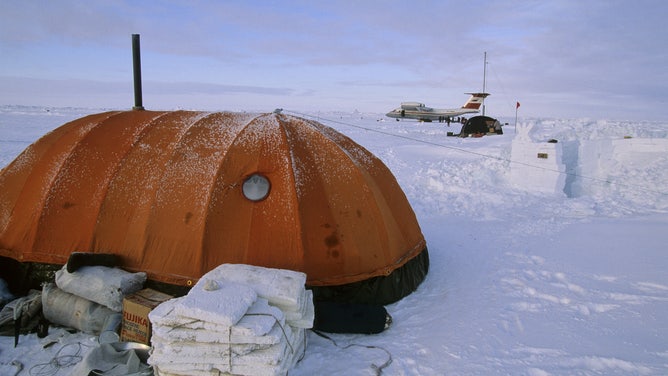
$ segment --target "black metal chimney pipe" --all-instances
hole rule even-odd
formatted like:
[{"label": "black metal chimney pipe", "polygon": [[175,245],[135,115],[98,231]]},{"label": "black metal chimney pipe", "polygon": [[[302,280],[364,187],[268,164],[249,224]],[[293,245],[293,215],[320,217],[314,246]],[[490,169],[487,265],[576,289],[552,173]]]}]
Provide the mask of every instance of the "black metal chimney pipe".
[{"label": "black metal chimney pipe", "polygon": [[141,62],[140,55],[140,38],[139,34],[132,34],[132,44],[133,62],[134,84],[134,92],[135,104],[132,110],[144,110],[142,102]]}]

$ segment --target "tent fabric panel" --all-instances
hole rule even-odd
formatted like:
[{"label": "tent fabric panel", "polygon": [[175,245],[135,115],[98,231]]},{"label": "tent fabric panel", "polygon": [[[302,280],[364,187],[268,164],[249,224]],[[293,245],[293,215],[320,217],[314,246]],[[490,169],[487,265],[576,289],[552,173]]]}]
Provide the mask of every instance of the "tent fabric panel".
[{"label": "tent fabric panel", "polygon": [[156,194],[165,171],[166,163],[177,144],[187,129],[183,124],[190,124],[203,115],[198,113],[179,111],[172,113],[166,112],[158,113],[146,127],[124,159],[111,182],[101,209],[95,232],[93,249],[103,250],[114,249],[126,265],[135,265],[134,270],[140,270],[143,262],[146,243],[146,228],[155,200]]},{"label": "tent fabric panel", "polygon": [[[413,212],[398,184],[391,173],[379,159],[347,137],[318,123],[310,122],[312,130],[318,129],[309,139],[312,144],[315,139],[327,139],[326,145],[335,146],[339,153],[344,153],[348,158],[340,155],[333,159],[339,162],[339,166],[331,167],[322,162],[316,169],[329,171],[331,179],[347,182],[343,184],[325,184],[326,187],[336,187],[336,192],[326,192],[317,196],[330,198],[329,206],[336,206],[335,198],[341,198],[340,202],[345,203],[334,210],[338,215],[334,222],[347,228],[338,230],[348,238],[355,240],[357,244],[349,244],[343,253],[348,257],[357,254],[358,260],[350,260],[345,264],[349,269],[339,277],[334,273],[328,273],[326,278],[319,279],[309,274],[309,283],[314,285],[346,283],[375,276],[387,275],[407,261],[406,251],[418,247],[424,247],[424,240]],[[311,151],[318,150],[319,159],[325,161],[332,159],[322,150],[326,148],[319,146]],[[368,265],[377,265],[378,267],[370,270]],[[340,161],[349,161],[350,165],[345,165]],[[411,252],[408,258],[415,256],[415,252]],[[309,245],[310,252],[314,245]],[[303,220],[306,224],[311,221]]]},{"label": "tent fabric panel", "polygon": [[[201,263],[201,242],[206,215],[206,210],[210,181],[223,154],[218,146],[220,133],[216,128],[219,115],[208,114],[193,123],[180,125],[186,129],[171,152],[164,168],[155,196],[154,204],[146,227],[147,237],[141,267],[148,271],[167,275],[178,274],[190,276],[199,274]],[[173,115],[170,120],[174,121]]]},{"label": "tent fabric panel", "polygon": [[384,263],[382,252],[385,235],[381,221],[374,221],[363,217],[368,214],[373,218],[377,209],[364,175],[350,158],[334,143],[310,126],[288,127],[295,155],[299,155],[299,159],[295,160],[295,168],[303,181],[299,184],[300,190],[299,203],[306,209],[300,210],[301,222],[308,225],[305,247],[309,252],[305,255],[309,281],[323,281],[327,280],[344,282],[348,276],[358,275],[369,268],[369,258],[376,258],[375,264]]},{"label": "tent fabric panel", "polygon": [[316,127],[344,150],[354,156],[352,159],[358,162],[361,170],[370,175],[372,180],[378,188],[375,192],[380,194],[375,198],[381,202],[385,202],[384,207],[391,211],[379,217],[395,223],[393,230],[388,233],[404,238],[405,243],[399,247],[410,247],[424,241],[423,235],[417,223],[417,219],[402,189],[389,169],[380,159],[348,137],[324,125],[314,122]]},{"label": "tent fabric panel", "polygon": [[[165,281],[191,282],[211,269],[206,269],[208,251],[204,246],[206,242],[206,229],[210,214],[211,202],[214,198],[216,176],[229,152],[230,146],[237,138],[240,131],[253,116],[246,114],[224,112],[207,114],[191,124],[184,124],[187,129],[172,152],[159,185],[150,217],[146,228],[147,236],[141,268],[160,279],[162,275]],[[218,246],[212,251],[225,256],[225,250]]]},{"label": "tent fabric panel", "polygon": [[360,169],[371,176],[372,181],[374,181],[379,188],[377,192],[381,193],[388,208],[392,209],[392,214],[383,218],[397,220],[397,227],[402,235],[409,244],[416,244],[423,240],[423,236],[417,223],[417,219],[402,189],[391,172],[383,162],[369,151],[358,144],[348,137],[338,132],[331,128],[316,122],[311,122],[320,132],[328,137],[333,142],[340,146],[342,150],[351,155],[351,159],[356,161]]},{"label": "tent fabric panel", "polygon": [[[279,268],[298,268],[301,264],[301,249],[299,225],[295,217],[286,214],[296,210],[288,158],[282,150],[287,146],[278,126],[271,118],[259,117],[248,123],[244,129],[239,132],[235,141],[230,147],[218,174],[210,205],[205,242],[208,268],[213,268],[228,259],[234,262],[256,264]],[[269,194],[264,200],[253,202],[243,196],[242,187],[246,178],[257,173],[263,175],[270,181],[271,186]]]},{"label": "tent fabric panel", "polygon": [[50,188],[37,226],[37,235],[33,247],[37,251],[47,252],[57,249],[67,252],[81,251],[86,252],[91,250],[93,234],[101,203],[106,193],[106,189],[121,160],[133,143],[135,138],[141,131],[144,119],[153,116],[149,113],[137,112],[122,112],[99,122],[82,137],[62,165],[54,182]]},{"label": "tent fabric panel", "polygon": [[38,224],[51,189],[60,177],[60,171],[81,140],[100,122],[112,116],[118,112],[108,112],[88,116],[68,123],[50,132],[31,145],[6,168],[2,170],[0,176],[1,216],[6,219],[6,213],[11,212],[10,220],[4,227],[0,227],[0,254],[11,257],[18,253],[17,259],[23,261],[40,261],[50,263],[62,263],[68,258],[55,252],[51,249],[35,249],[34,245],[38,230]]},{"label": "tent fabric panel", "polygon": [[[32,195],[36,193],[34,189],[43,187],[42,181],[52,177],[56,174],[35,174],[35,169],[38,164],[55,159],[54,163],[63,159],[56,156],[61,153],[68,154],[73,143],[61,140],[66,134],[77,135],[72,131],[76,125],[69,123],[54,130],[41,137],[39,144],[33,143],[24,150],[11,162],[0,170],[0,185],[3,189],[0,193],[0,229],[4,230],[8,224],[15,205],[24,202],[19,197],[27,194],[26,190],[33,188]],[[36,184],[25,184],[31,177],[40,179]],[[39,194],[33,197],[41,197]]]},{"label": "tent fabric panel", "polygon": [[[292,127],[289,122],[284,122],[285,126],[286,136],[292,146],[292,166],[295,176],[295,192],[299,208],[299,220],[307,236],[303,237],[303,248],[309,251],[304,253],[304,268],[308,270],[307,279],[318,279],[329,273],[334,276],[344,274],[347,260],[343,252],[340,233],[331,201],[332,197],[326,197],[328,180],[334,172],[344,161],[332,158],[333,152],[328,145],[324,144],[321,138],[313,137],[313,131],[307,127]],[[311,150],[318,150],[323,158],[328,160],[331,165],[329,171],[319,168],[322,163]],[[350,258],[354,258],[355,254],[350,254]],[[353,246],[348,251],[354,252]],[[308,138],[308,144],[303,143]],[[343,184],[350,184],[348,180]]]},{"label": "tent fabric panel", "polygon": [[[269,267],[301,270],[303,251],[301,227],[296,213],[299,209],[296,199],[291,161],[288,151],[291,146],[285,137],[282,127],[273,116],[262,116],[255,119],[239,134],[238,138],[230,150],[230,159],[226,166],[243,165],[243,170],[238,170],[236,179],[233,183],[240,185],[235,194],[246,208],[250,215],[247,217],[245,259],[246,264],[258,262]],[[246,177],[258,173],[267,177],[271,185],[269,195],[263,200],[253,203],[242,195],[241,186]],[[248,156],[246,164],[242,162],[244,156]]]}]

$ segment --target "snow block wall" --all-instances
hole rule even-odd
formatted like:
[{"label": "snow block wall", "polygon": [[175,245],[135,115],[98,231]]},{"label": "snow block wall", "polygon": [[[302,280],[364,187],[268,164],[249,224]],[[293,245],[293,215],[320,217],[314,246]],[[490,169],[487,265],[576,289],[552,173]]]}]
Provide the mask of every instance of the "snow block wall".
[{"label": "snow block wall", "polygon": [[528,135],[533,125],[519,125],[517,134],[512,143],[510,178],[511,184],[519,188],[543,193],[563,195],[566,182],[566,167],[563,161],[563,153],[562,144],[546,142],[533,142]]},{"label": "snow block wall", "polygon": [[529,136],[534,124],[518,124],[517,133],[511,144],[511,149],[509,180],[511,185],[519,189],[548,194],[565,195],[569,197],[597,196],[605,195],[611,188],[630,200],[641,202],[647,199],[647,191],[660,191],[665,185],[665,178],[659,176],[647,175],[646,171],[654,165],[659,166],[668,161],[668,138],[653,138],[627,137],[591,139],[584,136],[562,142],[535,141]]},{"label": "snow block wall", "polygon": [[[668,139],[662,138],[623,138],[621,139],[586,140],[580,142],[576,172],[578,177],[573,184],[573,190],[574,196],[595,195],[597,191],[605,187],[605,181],[620,182],[631,186],[636,181],[653,181],[648,176],[640,177],[636,176],[654,163],[659,163],[663,159],[668,158]],[[657,181],[657,186],[662,183]]]}]

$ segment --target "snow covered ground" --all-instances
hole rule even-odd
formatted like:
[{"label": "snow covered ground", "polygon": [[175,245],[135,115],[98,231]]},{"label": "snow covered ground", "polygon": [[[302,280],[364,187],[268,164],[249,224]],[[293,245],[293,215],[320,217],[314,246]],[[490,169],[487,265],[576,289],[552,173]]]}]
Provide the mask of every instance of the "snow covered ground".
[{"label": "snow covered ground", "polygon": [[[334,342],[309,332],[306,354],[290,375],[486,375],[668,375],[668,196],[668,122],[521,119],[515,130],[514,119],[500,119],[509,122],[504,135],[465,139],[445,136],[447,132],[459,133],[460,126],[435,123],[397,122],[376,114],[326,112],[298,116],[311,117],[346,134],[382,159],[396,176],[415,211],[429,247],[431,266],[428,276],[416,292],[387,308],[395,321],[390,329],[378,335],[330,335]],[[23,363],[23,375],[67,375],[68,366],[49,363],[56,355],[84,355],[95,343],[95,338],[52,329],[48,338],[57,342],[45,350],[35,334],[21,337],[18,348],[13,348],[13,338],[0,336],[0,374],[13,375],[12,360]],[[46,132],[72,119],[103,110],[0,106],[0,166],[6,166],[18,153]],[[548,158],[538,158],[536,151],[548,153]]]}]

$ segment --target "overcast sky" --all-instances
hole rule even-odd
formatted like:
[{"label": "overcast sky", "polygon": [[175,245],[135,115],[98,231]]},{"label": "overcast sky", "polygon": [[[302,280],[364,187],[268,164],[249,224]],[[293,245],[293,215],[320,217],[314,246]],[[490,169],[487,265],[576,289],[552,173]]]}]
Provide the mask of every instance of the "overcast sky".
[{"label": "overcast sky", "polygon": [[483,90],[484,55],[487,51],[486,91],[492,94],[486,101],[486,114],[493,116],[514,116],[516,102],[520,101],[519,117],[534,117],[668,120],[668,2],[662,0],[458,1],[213,1],[78,1],[0,0],[0,104],[110,108],[131,108],[133,103],[131,34],[140,34],[143,84],[143,105],[148,109],[176,109],[270,111],[278,107],[296,111],[354,111],[385,113],[404,101],[419,101],[434,107],[460,107],[468,98],[464,93]]}]

